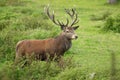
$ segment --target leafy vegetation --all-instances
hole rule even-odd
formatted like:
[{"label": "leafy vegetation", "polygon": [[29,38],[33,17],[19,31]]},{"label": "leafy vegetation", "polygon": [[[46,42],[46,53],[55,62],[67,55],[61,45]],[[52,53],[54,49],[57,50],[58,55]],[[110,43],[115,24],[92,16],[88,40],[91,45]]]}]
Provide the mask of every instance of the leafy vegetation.
[{"label": "leafy vegetation", "polygon": [[19,0],[0,0],[0,6],[20,6],[24,5],[25,1]]},{"label": "leafy vegetation", "polygon": [[93,14],[93,16],[92,14],[90,19],[93,21],[102,20],[107,20],[105,19],[111,15],[112,14],[108,11],[106,11],[97,15]]},{"label": "leafy vegetation", "polygon": [[[114,5],[108,5],[106,0],[96,0],[92,1],[86,0],[69,0],[69,5],[67,0],[51,0],[53,1],[47,0],[0,0],[0,80],[110,80],[111,79],[116,80],[114,79],[119,80],[120,70],[120,36],[119,31],[120,33],[120,22],[119,7],[120,7],[119,3]],[[24,62],[24,61],[18,65],[14,65],[15,53],[15,47],[17,42],[21,40],[28,39],[43,39],[57,36],[60,32],[60,28],[52,23],[47,17],[44,13],[44,7],[49,4],[50,5],[50,9],[55,11],[56,18],[62,20],[66,20],[66,16],[64,10],[66,8],[75,8],[78,14],[80,21],[78,25],[80,25],[80,28],[75,32],[77,33],[79,37],[77,40],[73,40],[73,44],[71,49],[64,54],[63,58],[59,64],[55,62],[51,61],[50,63],[47,63],[43,61],[33,61],[32,64],[22,68],[21,67]],[[106,31],[110,31],[106,33],[101,31],[101,28]],[[114,54],[114,60],[112,57],[113,52]],[[113,32],[118,32],[116,33]]]},{"label": "leafy vegetation", "polygon": [[116,15],[113,19],[113,17],[109,17],[107,18],[103,28],[105,31],[110,31],[111,29],[111,31],[120,33],[120,14]]}]

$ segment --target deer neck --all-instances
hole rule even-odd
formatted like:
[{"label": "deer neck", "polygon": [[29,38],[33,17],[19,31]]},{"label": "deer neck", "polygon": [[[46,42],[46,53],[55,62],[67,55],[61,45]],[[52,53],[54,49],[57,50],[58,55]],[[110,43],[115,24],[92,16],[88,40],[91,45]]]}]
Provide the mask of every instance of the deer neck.
[{"label": "deer neck", "polygon": [[59,35],[59,36],[55,38],[57,43],[57,46],[60,46],[62,50],[63,49],[65,51],[66,51],[70,48],[72,44],[70,39],[69,39],[64,35]]}]

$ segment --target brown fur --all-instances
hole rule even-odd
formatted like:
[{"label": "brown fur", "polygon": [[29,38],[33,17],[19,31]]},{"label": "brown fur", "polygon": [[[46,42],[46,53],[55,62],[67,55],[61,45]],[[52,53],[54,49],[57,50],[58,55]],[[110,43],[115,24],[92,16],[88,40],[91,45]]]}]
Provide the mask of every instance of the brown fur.
[{"label": "brown fur", "polygon": [[32,56],[33,52],[34,54],[34,58],[41,60],[47,60],[47,56],[49,55],[51,59],[52,58],[56,56],[59,57],[63,55],[65,51],[67,51],[71,46],[71,40],[64,36],[65,35],[61,35],[55,38],[48,39],[42,40],[25,40],[18,42],[18,43],[16,47],[16,60],[18,60],[18,59],[23,57]]}]

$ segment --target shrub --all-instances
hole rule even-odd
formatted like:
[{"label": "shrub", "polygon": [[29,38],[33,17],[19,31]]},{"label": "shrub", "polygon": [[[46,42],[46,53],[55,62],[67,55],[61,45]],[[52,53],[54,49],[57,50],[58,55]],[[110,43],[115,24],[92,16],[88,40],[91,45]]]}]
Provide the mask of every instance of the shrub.
[{"label": "shrub", "polygon": [[57,80],[87,80],[87,76],[84,71],[83,71],[79,68],[69,68],[71,69],[67,69],[59,74],[57,78]]},{"label": "shrub", "polygon": [[111,16],[107,18],[104,24],[104,27],[102,29],[105,31],[111,31],[115,32],[120,33],[120,14],[116,15],[118,16],[112,17]]},{"label": "shrub", "polygon": [[0,32],[0,53],[1,51],[0,58],[0,62],[2,59],[2,61],[6,59],[6,60],[10,61],[8,60],[14,60],[15,52],[15,46],[18,41],[24,39],[26,35],[24,32],[20,31],[13,30],[11,26],[10,26],[6,28]]},{"label": "shrub", "polygon": [[109,30],[113,30],[114,28],[113,27],[114,19],[111,17],[107,18],[107,19],[105,23],[104,30],[108,31]]},{"label": "shrub", "polygon": [[6,0],[0,0],[0,6],[5,6],[6,4]]},{"label": "shrub", "polygon": [[[82,79],[82,77],[80,78],[80,75],[81,77],[79,70],[81,69],[75,68],[76,67],[72,64],[70,63],[74,63],[70,61],[72,60],[69,61],[69,59],[65,59],[64,61],[65,62],[61,64],[66,67],[64,67],[64,68],[58,65],[56,62],[52,61],[48,62],[40,61],[33,61],[31,64],[21,68],[22,63],[21,65],[21,63],[17,65],[14,65],[13,61],[8,61],[4,62],[4,65],[3,63],[0,69],[0,80],[54,80],[58,79],[58,80],[62,78],[63,80],[66,79],[66,80],[71,79],[76,79],[78,78]],[[66,66],[66,62],[67,64],[68,66]],[[70,67],[69,65],[70,65],[72,66]],[[70,72],[69,70],[70,69]]]},{"label": "shrub", "polygon": [[27,30],[39,28],[47,30],[51,30],[52,28],[52,26],[46,21],[39,17],[27,16],[26,17],[22,17],[21,19],[16,20],[16,21],[13,25],[15,30],[21,30],[19,31],[23,30]]},{"label": "shrub", "polygon": [[94,21],[103,20],[107,20],[105,19],[111,15],[112,14],[108,11],[104,11],[106,12],[100,13],[97,15],[93,14],[92,16],[91,14],[90,20]]},{"label": "shrub", "polygon": [[0,31],[1,31],[8,26],[9,26],[10,22],[10,20],[0,20]]},{"label": "shrub", "polygon": [[12,23],[15,18],[16,18],[16,14],[15,14],[12,12],[4,12],[0,13],[0,31],[1,31],[7,27],[9,27]]},{"label": "shrub", "polygon": [[0,0],[0,6],[16,6],[23,5],[24,4],[22,0]]}]

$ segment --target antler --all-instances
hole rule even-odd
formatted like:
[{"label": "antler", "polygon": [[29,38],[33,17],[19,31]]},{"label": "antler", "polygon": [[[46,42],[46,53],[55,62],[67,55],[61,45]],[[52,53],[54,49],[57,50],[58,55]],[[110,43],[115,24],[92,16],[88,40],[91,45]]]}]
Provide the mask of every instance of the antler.
[{"label": "antler", "polygon": [[[65,9],[66,13],[72,18],[72,22],[70,26],[72,26],[79,22],[78,17],[78,16],[75,11],[75,9],[70,9],[72,10],[68,9]],[[74,18],[75,15],[75,20]]]},{"label": "antler", "polygon": [[67,27],[69,23],[69,22],[68,18],[66,23],[65,25],[63,22],[62,22],[58,20],[56,22],[54,12],[53,10],[53,14],[50,14],[49,11],[49,7],[50,6],[46,7],[45,11],[48,16],[53,22],[54,23],[59,26],[63,27]]}]

